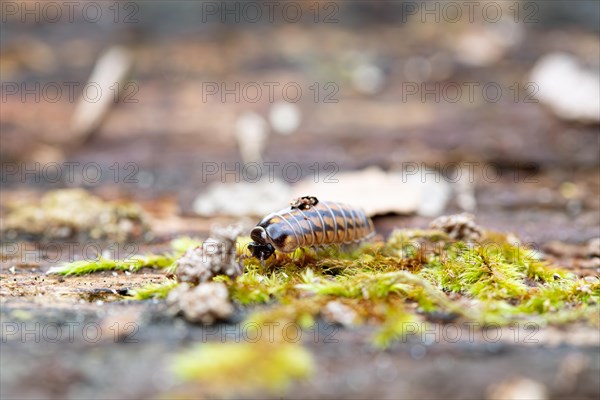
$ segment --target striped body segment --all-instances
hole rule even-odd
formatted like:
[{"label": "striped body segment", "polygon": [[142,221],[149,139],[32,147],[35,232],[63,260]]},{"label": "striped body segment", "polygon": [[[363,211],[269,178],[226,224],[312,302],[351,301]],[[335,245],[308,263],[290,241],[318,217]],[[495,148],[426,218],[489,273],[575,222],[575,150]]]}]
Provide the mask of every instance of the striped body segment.
[{"label": "striped body segment", "polygon": [[[314,200],[316,204],[302,207],[291,206],[269,215],[259,222],[253,233],[264,229],[263,242],[270,244],[278,251],[286,253],[292,252],[299,247],[317,247],[335,244],[346,244],[357,243],[371,238],[375,234],[373,224],[363,211],[348,205],[335,202],[319,201],[315,198]],[[259,235],[253,234],[253,239],[257,240]]]}]

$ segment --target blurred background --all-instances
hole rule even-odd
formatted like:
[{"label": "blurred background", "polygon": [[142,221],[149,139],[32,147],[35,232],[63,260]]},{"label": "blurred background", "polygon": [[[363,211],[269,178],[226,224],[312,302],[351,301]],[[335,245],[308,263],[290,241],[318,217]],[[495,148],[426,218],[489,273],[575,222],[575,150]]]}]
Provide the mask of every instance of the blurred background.
[{"label": "blurred background", "polygon": [[[1,234],[3,240],[72,238],[74,227],[98,227],[97,218],[85,219],[86,212],[100,214],[101,232],[86,231],[87,237],[118,241],[135,239],[144,244],[135,251],[164,251],[170,238],[188,234],[203,236],[213,224],[243,221],[249,228],[263,215],[282,208],[297,194],[344,201],[367,209],[382,237],[398,227],[425,227],[434,216],[465,211],[472,212],[483,227],[516,233],[527,243],[575,269],[579,275],[597,275],[597,248],[600,226],[599,128],[600,124],[600,3],[594,0],[556,1],[362,1],[76,1],[70,2],[2,1],[0,46]],[[107,346],[91,355],[86,374],[72,367],[80,361],[76,346],[41,363],[35,354],[23,363],[24,348],[10,353],[2,381],[10,386],[5,393],[82,397],[103,393],[118,398],[158,392],[169,385],[146,370],[192,334],[169,320],[160,332],[150,329],[139,333],[154,344],[139,351]],[[520,350],[486,370],[466,357],[455,362],[475,378],[469,384],[451,379],[439,383],[436,393],[478,398],[495,370],[508,371],[525,358],[539,367],[563,351]],[[295,396],[376,395],[380,385],[349,374],[336,376],[337,393],[328,378],[318,377]],[[43,199],[52,211],[40,217],[39,208],[18,211],[20,206],[62,188],[82,188],[103,200],[133,200],[148,217],[142,224],[139,210],[118,210],[116,219],[105,224],[100,201],[78,192]],[[408,363],[404,372],[428,388],[436,367],[445,363],[446,354],[427,362],[423,375]],[[23,295],[39,296],[34,282],[1,292],[19,310]],[[50,317],[97,318],[96,309],[71,309],[72,304]],[[350,347],[328,353],[337,365],[357,365]],[[391,359],[385,354],[375,360],[383,377]],[[341,337],[349,347],[358,339],[346,330]],[[143,273],[125,277],[130,281],[160,277]],[[596,387],[581,385],[581,393],[599,393]],[[13,281],[3,262],[4,283]],[[59,228],[48,231],[48,214]],[[45,273],[47,259],[34,266]],[[105,363],[112,366],[108,372],[97,367]],[[501,352],[495,347],[484,354]]]},{"label": "blurred background", "polygon": [[[518,230],[536,242],[551,239],[582,241],[598,232],[598,41],[599,7],[596,1],[559,2],[432,2],[386,1],[249,3],[235,2],[79,2],[73,3],[3,2],[1,50],[2,100],[1,128],[4,195],[17,190],[19,196],[62,187],[84,187],[103,196],[155,201],[182,216],[260,215],[287,202],[296,192],[338,197],[362,206],[374,215],[411,214],[400,222],[419,223],[418,216],[435,216],[451,210],[477,211],[493,228]],[[385,233],[399,222],[377,222]]]}]

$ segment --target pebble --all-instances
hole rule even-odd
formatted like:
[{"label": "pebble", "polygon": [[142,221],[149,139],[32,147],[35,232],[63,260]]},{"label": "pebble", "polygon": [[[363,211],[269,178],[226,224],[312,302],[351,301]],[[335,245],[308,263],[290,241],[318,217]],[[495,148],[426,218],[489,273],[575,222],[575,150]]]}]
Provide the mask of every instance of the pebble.
[{"label": "pebble", "polygon": [[542,57],[534,66],[530,74],[530,81],[535,84],[532,94],[544,104],[548,106],[556,115],[562,119],[596,123],[600,121],[600,93],[598,89],[600,85],[600,74],[584,68],[576,57],[567,53],[555,52]]}]

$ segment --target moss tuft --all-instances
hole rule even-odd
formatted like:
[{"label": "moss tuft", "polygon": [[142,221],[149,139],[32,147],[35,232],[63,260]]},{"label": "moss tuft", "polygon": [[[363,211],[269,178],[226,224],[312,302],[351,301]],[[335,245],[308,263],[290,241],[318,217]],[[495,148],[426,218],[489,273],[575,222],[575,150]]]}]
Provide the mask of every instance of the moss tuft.
[{"label": "moss tuft", "polygon": [[294,380],[308,377],[314,371],[314,363],[311,354],[300,345],[294,343],[261,341],[257,343],[210,343],[202,344],[180,354],[173,360],[172,367],[175,374],[182,380],[200,382],[208,393],[221,395],[246,393],[250,391],[267,390],[273,393],[279,393],[286,389]]},{"label": "moss tuft", "polygon": [[376,242],[348,253],[341,253],[337,248],[318,253],[307,251],[291,255],[278,254],[266,263],[264,270],[256,259],[245,259],[246,273],[234,280],[228,282],[232,299],[242,304],[267,303],[267,308],[249,316],[248,321],[311,321],[318,317],[322,308],[328,301],[343,299],[360,316],[359,320],[377,324],[381,328],[374,337],[374,343],[379,347],[385,347],[397,338],[402,338],[408,323],[427,320],[431,314],[450,315],[464,322],[473,321],[484,324],[508,324],[525,319],[543,324],[561,323],[578,319],[598,323],[593,313],[598,311],[598,284],[576,279],[573,274],[540,260],[535,251],[517,243],[508,235],[487,231],[481,241],[467,243],[450,239],[444,232],[433,230],[408,230],[394,232],[386,243]]},{"label": "moss tuft", "polygon": [[373,343],[377,348],[384,349],[390,346],[394,341],[406,339],[407,335],[411,334],[415,334],[419,332],[421,325],[415,315],[407,311],[402,304],[395,304],[385,304],[384,321],[381,325],[381,327],[375,334],[373,338]]},{"label": "moss tuft", "polygon": [[170,281],[160,284],[149,284],[137,289],[133,290],[133,299],[136,300],[159,299],[165,299],[171,290],[175,288],[179,284],[174,281]]},{"label": "moss tuft", "polygon": [[139,255],[131,257],[129,260],[112,260],[101,257],[96,260],[81,260],[63,264],[63,265],[49,269],[48,274],[71,275],[82,275],[102,271],[113,271],[117,270],[134,272],[143,268],[164,269],[168,267],[174,262],[174,258],[169,255],[148,255],[144,256]]}]

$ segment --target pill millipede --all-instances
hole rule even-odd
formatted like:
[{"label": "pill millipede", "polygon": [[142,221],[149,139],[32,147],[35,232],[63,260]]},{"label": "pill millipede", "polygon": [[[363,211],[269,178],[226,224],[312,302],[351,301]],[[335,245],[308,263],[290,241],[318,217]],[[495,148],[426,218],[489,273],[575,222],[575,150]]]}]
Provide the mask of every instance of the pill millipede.
[{"label": "pill millipede", "polygon": [[362,209],[332,201],[321,201],[313,196],[305,196],[296,199],[290,203],[290,206],[268,215],[262,219],[250,233],[253,242],[248,245],[253,256],[263,261],[271,256],[276,250],[283,253],[290,253],[301,247],[307,247],[318,248],[333,245],[343,245],[357,243],[371,239],[375,234],[373,223]]}]

